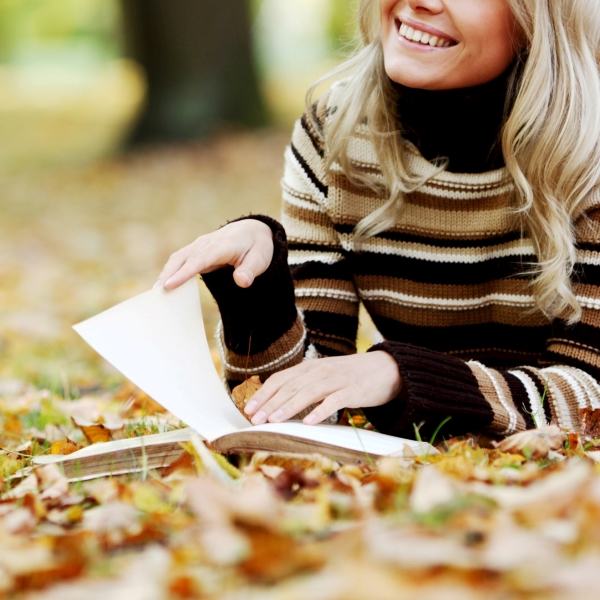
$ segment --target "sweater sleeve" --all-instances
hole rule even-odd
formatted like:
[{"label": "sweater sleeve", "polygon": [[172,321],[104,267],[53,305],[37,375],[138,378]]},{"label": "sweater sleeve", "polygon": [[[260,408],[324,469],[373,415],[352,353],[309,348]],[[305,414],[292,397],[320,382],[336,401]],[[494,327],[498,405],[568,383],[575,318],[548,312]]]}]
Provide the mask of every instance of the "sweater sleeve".
[{"label": "sweater sleeve", "polygon": [[571,327],[559,318],[555,320],[542,357],[537,365],[524,365],[508,369],[493,369],[477,361],[466,361],[434,351],[396,342],[385,342],[369,349],[386,351],[396,359],[404,385],[399,396],[383,406],[363,409],[367,417],[382,432],[404,436],[413,434],[413,424],[424,423],[422,431],[427,436],[449,415],[452,419],[445,430],[457,434],[483,431],[497,435],[507,435],[524,429],[543,426],[554,420],[563,430],[579,432],[581,428],[580,409],[600,409],[600,260],[600,208],[590,212],[577,223],[578,256],[573,283],[573,288],[582,309],[582,319]]},{"label": "sweater sleeve", "polygon": [[324,111],[314,106],[314,120],[307,113],[296,123],[291,142],[285,153],[285,168],[282,182],[283,196],[282,224],[268,217],[253,215],[246,217],[260,220],[272,228],[274,244],[274,257],[268,269],[247,289],[239,288],[232,279],[233,268],[222,269],[202,276],[218,305],[222,317],[217,333],[225,376],[231,388],[249,376],[258,374],[263,381],[275,372],[296,365],[305,358],[350,354],[356,351],[355,342],[358,323],[358,298],[348,263],[333,225],[325,209],[327,198],[327,179],[323,163],[323,147],[322,126]]}]

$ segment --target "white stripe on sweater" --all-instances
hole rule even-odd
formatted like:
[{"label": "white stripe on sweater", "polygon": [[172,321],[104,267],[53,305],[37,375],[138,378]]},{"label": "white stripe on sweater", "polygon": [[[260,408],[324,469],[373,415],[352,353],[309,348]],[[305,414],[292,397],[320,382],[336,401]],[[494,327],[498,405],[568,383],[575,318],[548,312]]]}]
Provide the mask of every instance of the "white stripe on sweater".
[{"label": "white stripe on sweater", "polygon": [[314,288],[296,288],[295,293],[296,297],[323,297],[348,301],[353,302],[358,302],[359,299],[356,293],[344,290],[337,290],[329,288]]},{"label": "white stripe on sweater", "polygon": [[[376,242],[367,242],[360,244],[360,250],[379,254],[383,254],[427,261],[431,262],[448,263],[473,264],[510,256],[523,257],[535,256],[533,248],[530,244],[526,244],[510,247],[490,249],[486,248],[479,248],[459,249],[463,251],[468,250],[472,253],[466,253],[452,252],[452,248],[444,248],[440,251],[429,251],[403,247],[398,244],[392,244],[378,241]],[[350,252],[355,251],[354,242],[349,235],[344,235],[341,242],[344,249]]]},{"label": "white stripe on sweater", "polygon": [[579,408],[588,408],[589,404],[587,399],[587,395],[585,389],[577,379],[571,374],[561,367],[549,367],[540,370],[545,374],[555,375],[563,379],[571,389],[575,397]]},{"label": "white stripe on sweater", "polygon": [[215,335],[219,348],[224,369],[236,373],[240,373],[257,374],[274,368],[281,364],[286,362],[303,351],[306,338],[306,331],[304,328],[303,333],[301,338],[293,348],[275,360],[266,363],[257,367],[247,368],[236,367],[230,364],[226,359],[226,349],[222,337],[222,321],[219,321]]},{"label": "white stripe on sweater", "polygon": [[525,373],[518,370],[510,370],[509,372],[521,381],[527,393],[529,400],[530,408],[536,427],[542,427],[548,425],[543,407],[542,400],[539,395],[535,383],[531,377]]},{"label": "white stripe on sweater", "polygon": [[306,262],[318,262],[331,265],[343,260],[343,255],[340,253],[335,251],[327,252],[318,252],[299,250],[290,250],[288,256],[288,265],[295,265],[302,264]]},{"label": "white stripe on sweater", "polygon": [[495,293],[477,298],[453,299],[414,296],[409,294],[405,294],[384,289],[377,289],[375,290],[361,290],[360,294],[362,298],[369,300],[382,300],[392,302],[396,304],[404,306],[433,307],[437,309],[458,311],[484,307],[494,305],[498,305],[518,307],[531,307],[535,306],[535,300],[533,296]]},{"label": "white stripe on sweater", "polygon": [[513,409],[510,406],[501,387],[494,376],[493,372],[480,362],[476,361],[469,361],[468,364],[475,364],[484,372],[491,382],[493,386],[499,401],[505,410],[509,420],[509,424],[507,428],[501,435],[508,435],[514,432],[517,426],[517,415]]}]

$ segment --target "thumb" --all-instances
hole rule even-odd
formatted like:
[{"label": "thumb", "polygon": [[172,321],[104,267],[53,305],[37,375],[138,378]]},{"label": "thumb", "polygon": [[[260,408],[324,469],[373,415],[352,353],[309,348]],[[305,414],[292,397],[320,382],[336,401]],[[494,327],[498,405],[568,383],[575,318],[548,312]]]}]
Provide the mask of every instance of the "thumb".
[{"label": "thumb", "polygon": [[264,272],[269,265],[265,263],[265,259],[255,250],[247,253],[240,265],[235,268],[233,275],[234,280],[237,285],[242,288],[247,288],[251,286],[255,278]]}]

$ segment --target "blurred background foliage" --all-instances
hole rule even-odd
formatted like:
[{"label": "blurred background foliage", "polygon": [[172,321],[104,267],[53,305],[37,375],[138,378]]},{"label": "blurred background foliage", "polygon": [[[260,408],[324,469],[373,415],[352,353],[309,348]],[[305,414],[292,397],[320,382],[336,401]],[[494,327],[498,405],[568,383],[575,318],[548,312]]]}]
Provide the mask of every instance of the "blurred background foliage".
[{"label": "blurred background foliage", "polygon": [[[0,381],[15,378],[58,389],[103,385],[118,376],[72,333],[70,325],[150,287],[170,253],[230,219],[255,211],[278,216],[283,152],[294,120],[303,110],[305,93],[310,83],[340,61],[353,36],[353,0],[0,0],[0,301]],[[203,301],[209,332],[218,318],[213,301],[204,292]]]},{"label": "blurred background foliage", "polygon": [[[306,89],[311,82],[341,59],[343,49],[353,37],[353,1],[347,0],[0,0],[0,159],[3,164],[92,160],[112,153],[128,141],[151,141],[155,138],[188,139],[210,134],[224,122],[258,125],[288,126],[302,109]],[[136,133],[148,116],[156,121],[162,118],[155,106],[162,103],[162,111],[171,117],[166,127],[153,127],[141,136]],[[200,127],[193,118],[206,120]]]}]

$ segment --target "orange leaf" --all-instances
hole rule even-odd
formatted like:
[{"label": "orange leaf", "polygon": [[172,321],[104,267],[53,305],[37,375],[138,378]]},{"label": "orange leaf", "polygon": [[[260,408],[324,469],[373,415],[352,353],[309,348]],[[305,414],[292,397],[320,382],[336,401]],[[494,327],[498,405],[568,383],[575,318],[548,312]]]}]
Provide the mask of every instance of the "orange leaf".
[{"label": "orange leaf", "polygon": [[187,452],[184,451],[180,456],[162,470],[162,476],[165,477],[175,472],[183,472],[183,473],[195,475],[196,473],[193,456]]},{"label": "orange leaf", "polygon": [[82,448],[82,446],[76,444],[68,438],[64,440],[58,441],[52,444],[50,450],[50,454],[61,455],[68,455]]},{"label": "orange leaf", "polygon": [[15,438],[20,438],[22,434],[23,428],[21,422],[16,418],[11,418],[4,423],[3,427],[5,435]]},{"label": "orange leaf", "polygon": [[250,421],[250,417],[243,411],[248,401],[262,386],[262,384],[259,377],[255,375],[251,377],[233,389],[232,394],[234,400],[237,407],[244,416]]},{"label": "orange leaf", "polygon": [[112,436],[111,431],[101,424],[86,426],[79,426],[86,438],[91,444],[107,442],[112,440]]},{"label": "orange leaf", "polygon": [[600,409],[583,408],[579,410],[579,413],[582,425],[582,429],[584,438],[600,438]]}]

